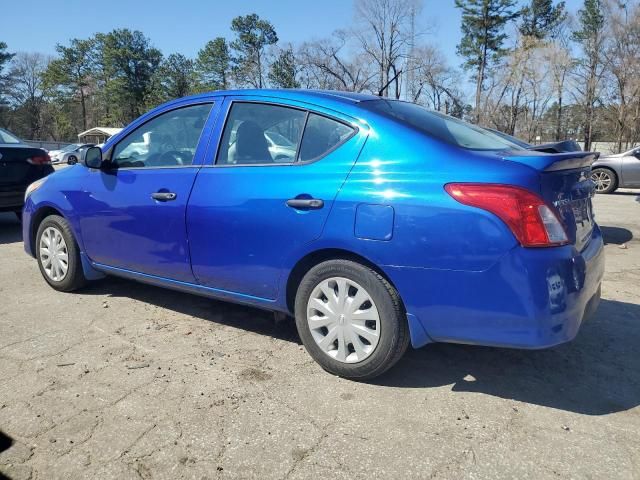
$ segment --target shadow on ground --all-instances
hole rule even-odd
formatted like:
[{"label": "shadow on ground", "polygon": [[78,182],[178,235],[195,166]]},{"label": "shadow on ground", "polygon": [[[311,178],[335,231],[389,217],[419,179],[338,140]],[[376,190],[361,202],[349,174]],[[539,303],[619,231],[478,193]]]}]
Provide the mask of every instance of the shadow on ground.
[{"label": "shadow on ground", "polygon": [[13,212],[0,212],[0,245],[14,243],[22,241],[21,226]]},{"label": "shadow on ground", "polygon": [[629,230],[625,228],[617,227],[604,226],[600,226],[603,236],[605,244],[613,244],[620,245],[628,242],[633,239],[633,233]]},{"label": "shadow on ground", "polygon": [[186,315],[217,323],[299,344],[301,343],[297,334],[294,323],[288,319],[284,321],[275,322],[273,312],[262,310],[228,302],[218,301],[203,297],[135,282],[114,277],[108,277],[102,280],[91,283],[81,291],[82,294],[107,295],[111,297],[121,297],[130,298],[171,310]]},{"label": "shadow on ground", "polygon": [[550,349],[535,351],[439,344],[429,345],[419,350],[410,350],[397,366],[374,382],[382,385],[413,388],[424,388],[453,384],[452,391],[476,392],[588,415],[603,415],[630,409],[640,405],[640,356],[637,352],[640,344],[640,305],[603,299],[595,316],[584,324],[576,341]]},{"label": "shadow on ground", "polygon": [[[634,408],[640,404],[640,356],[637,351],[640,340],[640,305],[607,300],[602,300],[597,313],[585,323],[575,341],[551,349],[536,351],[440,344],[433,344],[417,350],[410,349],[396,367],[372,382],[382,386],[405,388],[426,388],[452,385],[453,392],[475,392],[590,415],[602,415]],[[107,294],[114,297],[128,297],[202,319],[300,344],[293,321],[274,322],[273,315],[269,312],[113,278],[108,278],[82,290],[86,294]]]}]

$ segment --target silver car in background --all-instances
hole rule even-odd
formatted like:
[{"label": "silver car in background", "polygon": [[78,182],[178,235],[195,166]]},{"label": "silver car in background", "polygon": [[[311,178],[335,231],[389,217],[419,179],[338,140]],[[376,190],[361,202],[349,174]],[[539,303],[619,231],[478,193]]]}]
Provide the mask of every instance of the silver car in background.
[{"label": "silver car in background", "polygon": [[71,165],[77,164],[81,158],[84,151],[85,150],[90,147],[95,146],[95,144],[88,143],[90,144],[76,144],[75,148],[69,151],[64,152],[59,155],[59,163],[65,163]]},{"label": "silver car in background", "polygon": [[596,185],[596,191],[599,193],[611,193],[618,188],[640,188],[640,147],[636,147],[626,152],[607,156],[602,156],[593,164],[591,177]]}]

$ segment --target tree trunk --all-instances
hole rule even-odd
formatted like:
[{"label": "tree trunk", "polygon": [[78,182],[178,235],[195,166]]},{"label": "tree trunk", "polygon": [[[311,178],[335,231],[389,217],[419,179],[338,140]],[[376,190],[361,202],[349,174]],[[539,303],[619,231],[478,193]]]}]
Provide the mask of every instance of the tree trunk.
[{"label": "tree trunk", "polygon": [[477,124],[479,124],[481,116],[480,115],[480,107],[482,88],[484,74],[485,62],[485,57],[483,56],[480,63],[478,70],[478,75],[476,87],[475,101],[476,117],[475,119]]},{"label": "tree trunk", "polygon": [[556,114],[556,130],[555,141],[562,141],[562,113],[563,103],[562,90],[560,89],[558,93],[558,106]]},{"label": "tree trunk", "polygon": [[81,107],[82,111],[83,127],[83,131],[87,131],[87,117],[86,102],[84,93],[82,87],[80,87]]}]

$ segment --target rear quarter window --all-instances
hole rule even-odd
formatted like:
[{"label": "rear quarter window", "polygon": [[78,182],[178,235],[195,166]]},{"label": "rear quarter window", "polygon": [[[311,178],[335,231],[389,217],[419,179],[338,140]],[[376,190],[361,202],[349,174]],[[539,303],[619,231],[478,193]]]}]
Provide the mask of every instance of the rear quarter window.
[{"label": "rear quarter window", "polygon": [[305,162],[320,158],[336,148],[350,138],[354,132],[353,128],[333,119],[312,113],[310,113],[307,121],[302,140],[300,152],[299,161]]}]

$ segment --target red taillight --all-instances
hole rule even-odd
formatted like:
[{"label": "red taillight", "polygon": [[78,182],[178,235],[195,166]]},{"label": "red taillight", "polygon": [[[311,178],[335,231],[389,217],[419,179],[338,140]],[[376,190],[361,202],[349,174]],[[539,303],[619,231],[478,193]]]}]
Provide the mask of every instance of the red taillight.
[{"label": "red taillight", "polygon": [[42,155],[35,155],[27,159],[27,162],[33,165],[46,165],[51,164],[51,160],[48,154],[46,153]]},{"label": "red taillight", "polygon": [[494,214],[507,224],[518,241],[525,247],[542,247],[562,245],[568,242],[567,236],[557,216],[539,196],[525,189],[511,185],[459,183],[460,184],[447,184],[444,189],[455,199],[461,203],[486,210]]}]

